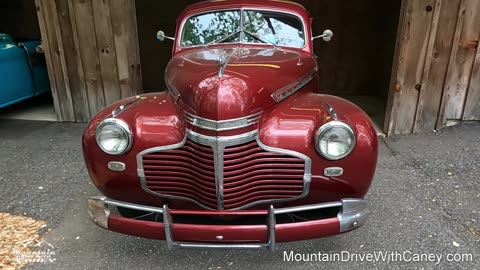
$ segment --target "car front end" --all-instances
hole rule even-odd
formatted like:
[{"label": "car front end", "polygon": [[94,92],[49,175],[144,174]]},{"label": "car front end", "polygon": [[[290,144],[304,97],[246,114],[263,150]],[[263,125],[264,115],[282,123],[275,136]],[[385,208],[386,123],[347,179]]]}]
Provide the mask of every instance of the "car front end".
[{"label": "car front end", "polygon": [[[243,23],[247,17],[269,19],[272,25],[282,24],[286,32],[277,31],[275,37],[259,36],[241,25],[226,38],[194,39],[184,40],[185,34],[176,44],[176,51],[164,74],[168,92],[147,94],[120,101],[108,107],[91,120],[83,135],[83,148],[86,165],[93,182],[104,196],[89,198],[88,205],[90,219],[102,228],[129,235],[164,240],[169,248],[266,248],[274,251],[277,243],[320,238],[348,232],[364,225],[369,214],[365,197],[374,176],[377,159],[377,140],[375,128],[366,114],[356,106],[342,98],[314,93],[318,87],[318,69],[314,55],[306,51],[311,47],[307,13],[292,4],[280,3],[273,10],[257,5],[245,9],[243,1],[227,2],[214,5],[223,5],[228,14],[217,12],[215,17],[237,19]],[[205,3],[187,11],[179,26],[212,18],[204,11],[209,3]],[[282,35],[299,35],[288,45]]]}]

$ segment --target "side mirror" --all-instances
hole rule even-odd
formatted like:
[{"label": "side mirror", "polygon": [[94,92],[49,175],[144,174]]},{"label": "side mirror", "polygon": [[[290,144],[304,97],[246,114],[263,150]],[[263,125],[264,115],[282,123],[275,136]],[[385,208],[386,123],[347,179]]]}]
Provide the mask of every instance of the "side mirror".
[{"label": "side mirror", "polygon": [[328,29],[324,31],[321,35],[313,37],[312,40],[319,39],[317,38],[321,38],[326,42],[330,42],[332,40],[334,33],[330,30]]},{"label": "side mirror", "polygon": [[175,41],[175,38],[171,37],[165,35],[164,31],[161,30],[157,32],[156,37],[158,41],[162,42],[166,39],[168,39],[174,41]]},{"label": "side mirror", "polygon": [[39,45],[35,48],[35,49],[38,54],[44,54],[44,49],[42,44],[41,44]]}]

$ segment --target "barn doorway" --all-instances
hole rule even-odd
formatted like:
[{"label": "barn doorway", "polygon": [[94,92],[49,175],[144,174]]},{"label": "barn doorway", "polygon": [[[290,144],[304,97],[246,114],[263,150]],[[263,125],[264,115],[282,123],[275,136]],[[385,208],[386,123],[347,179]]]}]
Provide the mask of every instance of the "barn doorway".
[{"label": "barn doorway", "polygon": [[[356,104],[369,114],[377,127],[378,132],[382,133],[385,116],[395,49],[396,38],[401,6],[401,0],[384,1],[380,0],[368,0],[364,1],[350,0],[337,1],[323,0],[297,0],[306,7],[313,18],[313,28],[314,34],[319,34],[326,29],[332,29],[335,35],[331,43],[325,43],[319,40],[315,41],[314,46],[320,68],[321,84],[320,92],[340,96],[347,99]],[[137,21],[144,92],[154,92],[165,89],[162,75],[171,55],[171,46],[158,43],[155,38],[155,32],[161,29],[168,35],[174,35],[177,16],[186,6],[200,1],[190,0],[181,0],[166,4],[162,2],[154,1],[136,0]],[[158,16],[160,9],[163,16]]]},{"label": "barn doorway", "polygon": [[384,1],[378,0],[357,1],[353,0],[333,1],[311,1],[305,0],[305,5],[314,18],[313,25],[314,33],[321,33],[322,29],[331,28],[336,35],[330,44],[315,40],[314,46],[321,72],[321,92],[343,97],[361,107],[372,119],[379,135],[383,135],[385,118],[392,71],[401,6],[401,0]]},{"label": "barn doorway", "polygon": [[18,1],[0,1],[0,45],[1,49],[0,56],[0,69],[3,77],[0,89],[0,119],[16,119],[31,120],[56,121],[57,119],[54,108],[48,77],[48,73],[43,52],[41,50],[41,37],[35,2],[34,0],[22,0]]}]

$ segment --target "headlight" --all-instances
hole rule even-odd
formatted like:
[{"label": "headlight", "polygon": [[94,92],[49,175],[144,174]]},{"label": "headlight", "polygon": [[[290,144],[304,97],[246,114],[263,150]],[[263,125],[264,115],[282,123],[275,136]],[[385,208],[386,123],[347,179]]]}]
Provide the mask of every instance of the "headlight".
[{"label": "headlight", "polygon": [[124,154],[129,151],[132,145],[132,133],[128,125],[124,121],[117,119],[111,118],[105,120],[99,124],[96,130],[96,139],[97,143],[102,150],[106,153],[112,155],[120,155]]},{"label": "headlight", "polygon": [[325,158],[329,160],[339,160],[349,155],[352,151],[355,145],[355,134],[350,126],[342,122],[336,121],[332,121],[322,126],[317,133],[315,138],[316,140],[316,148],[317,152]]}]

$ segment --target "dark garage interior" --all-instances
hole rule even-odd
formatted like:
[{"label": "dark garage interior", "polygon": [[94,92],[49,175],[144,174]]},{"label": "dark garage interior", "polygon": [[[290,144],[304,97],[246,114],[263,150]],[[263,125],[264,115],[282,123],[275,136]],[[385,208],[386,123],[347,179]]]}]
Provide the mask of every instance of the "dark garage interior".
[{"label": "dark garage interior", "polygon": [[[20,0],[18,1],[0,1],[0,33],[4,33],[10,35],[16,44],[27,41],[41,40],[41,36],[37,14],[34,0]],[[57,119],[54,109],[52,97],[50,94],[42,94],[42,95],[31,98],[25,100],[7,107],[0,109],[0,118],[28,119],[33,120],[56,121]],[[44,64],[44,59],[43,55],[39,55],[40,61]],[[3,87],[9,87],[4,84]],[[3,91],[9,91],[7,88]]]},{"label": "dark garage interior", "polygon": [[[320,0],[303,0],[297,1],[308,9],[313,20],[313,34],[319,34],[326,29],[331,29],[335,35],[331,43],[326,43],[320,40],[316,40],[314,46],[320,68],[321,84],[320,92],[341,96],[346,98],[363,108],[375,122],[379,130],[383,129],[383,124],[388,94],[395,47],[395,43],[400,12],[401,0],[386,1],[378,0],[359,1],[351,0],[338,1]],[[163,78],[164,70],[171,56],[172,42],[159,43],[154,36],[158,30],[163,30],[168,35],[174,36],[177,16],[186,6],[199,1],[189,0],[184,0],[167,3],[151,0],[136,0],[136,6],[140,53],[142,67],[143,87],[146,92],[157,92],[165,89]]]}]

